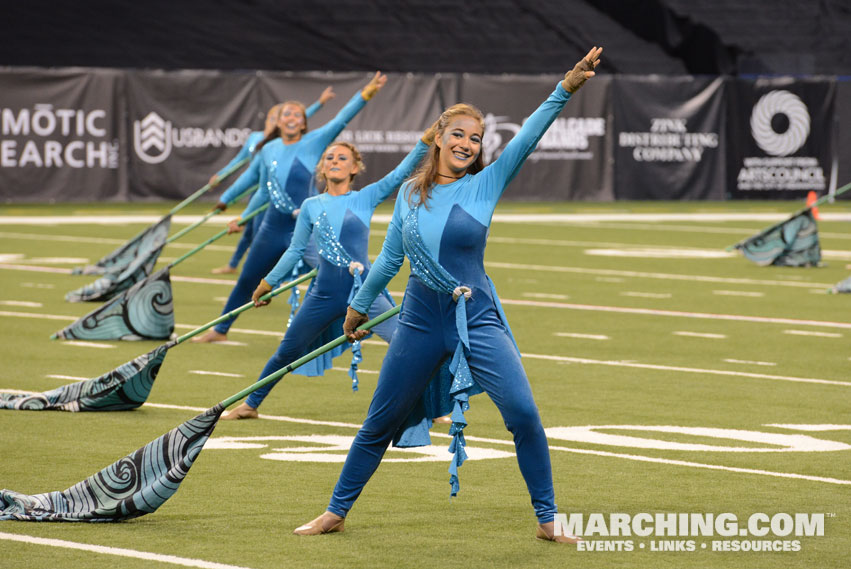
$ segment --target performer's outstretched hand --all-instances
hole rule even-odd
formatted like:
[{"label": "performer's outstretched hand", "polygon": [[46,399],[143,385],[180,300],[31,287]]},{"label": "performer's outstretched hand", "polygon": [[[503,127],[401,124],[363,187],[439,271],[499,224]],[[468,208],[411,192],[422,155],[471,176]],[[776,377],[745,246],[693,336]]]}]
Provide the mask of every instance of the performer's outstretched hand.
[{"label": "performer's outstretched hand", "polygon": [[252,300],[254,303],[255,307],[259,307],[267,305],[271,302],[271,299],[261,300],[260,298],[271,291],[272,291],[272,287],[265,279],[261,279],[261,280],[257,287],[252,295]]},{"label": "performer's outstretched hand", "polygon": [[356,328],[370,320],[368,316],[350,307],[348,307],[343,327],[343,331],[349,342],[353,343],[362,339],[369,333],[367,330],[358,330]]},{"label": "performer's outstretched hand", "polygon": [[333,86],[327,86],[323,91],[320,96],[318,100],[319,100],[320,105],[325,105],[328,101],[336,96],[333,90]]},{"label": "performer's outstretched hand", "polygon": [[439,119],[435,121],[435,122],[426,129],[421,137],[423,143],[430,146],[434,141],[438,126]]},{"label": "performer's outstretched hand", "polygon": [[576,92],[589,79],[595,75],[595,67],[600,63],[600,58],[603,48],[594,46],[586,56],[575,65],[573,69],[565,74],[565,77],[561,84],[564,89],[571,94]]},{"label": "performer's outstretched hand", "polygon": [[362,93],[363,98],[368,101],[387,83],[387,77],[378,70],[368,84],[363,88]]}]

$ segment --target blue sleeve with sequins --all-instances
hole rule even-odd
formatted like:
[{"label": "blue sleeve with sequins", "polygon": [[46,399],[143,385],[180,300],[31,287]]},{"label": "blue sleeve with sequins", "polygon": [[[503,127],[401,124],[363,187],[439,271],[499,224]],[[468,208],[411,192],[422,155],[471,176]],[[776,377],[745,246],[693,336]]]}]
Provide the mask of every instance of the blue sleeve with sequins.
[{"label": "blue sleeve with sequins", "polygon": [[248,167],[230,187],[220,196],[220,201],[224,203],[229,203],[252,186],[258,183],[260,175],[260,168],[263,167],[261,157],[255,156],[250,163]]},{"label": "blue sleeve with sequins", "polygon": [[510,181],[514,178],[527,157],[531,154],[546,131],[564,107],[571,95],[559,83],[553,92],[532,114],[524,123],[520,130],[508,144],[498,158],[478,175],[481,183],[480,189],[483,193],[482,197],[494,203],[499,199]]},{"label": "blue sleeve with sequins", "polygon": [[375,299],[399,271],[404,261],[404,252],[402,238],[402,211],[406,203],[404,196],[405,190],[403,187],[400,193],[395,206],[393,215],[380,253],[370,269],[366,279],[350,306],[359,312],[366,314]]},{"label": "blue sleeve with sequins", "polygon": [[302,258],[312,232],[313,226],[310,213],[310,207],[306,200],[302,207],[297,218],[293,235],[289,246],[273,268],[266,276],[264,280],[275,288],[285,281],[289,279],[295,266]]},{"label": "blue sleeve with sequins", "polygon": [[389,197],[413,172],[421,160],[428,150],[429,146],[420,140],[409,153],[395,169],[378,181],[365,187],[359,192],[359,196],[363,199],[369,200],[369,205],[373,209],[380,203]]}]

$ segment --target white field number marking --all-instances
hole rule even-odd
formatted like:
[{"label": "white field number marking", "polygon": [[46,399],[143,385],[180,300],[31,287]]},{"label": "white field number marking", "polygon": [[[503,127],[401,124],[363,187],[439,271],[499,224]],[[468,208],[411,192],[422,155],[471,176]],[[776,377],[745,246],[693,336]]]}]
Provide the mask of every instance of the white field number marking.
[{"label": "white field number marking", "polygon": [[[634,448],[682,451],[699,451],[753,453],[778,452],[821,452],[851,450],[851,446],[840,442],[819,439],[806,435],[781,434],[747,430],[695,427],[630,425],[600,425],[594,426],[556,427],[544,429],[548,438],[569,441],[611,446],[618,446]],[[747,447],[675,442],[656,439],[649,439],[633,436],[604,433],[603,431],[642,431],[658,433],[669,433],[738,441],[764,445]]]},{"label": "white field number marking", "polygon": [[[221,437],[208,439],[204,449],[231,450],[271,450],[260,455],[261,459],[284,461],[332,463],[341,463],[345,461],[347,453],[355,437],[336,435],[309,435],[303,436]],[[390,447],[389,451],[394,454],[401,453],[410,456],[405,458],[394,456],[384,458],[381,462],[447,462],[451,456],[446,447],[430,445],[425,447],[407,448]],[[493,449],[472,447],[468,445],[465,449],[469,459],[473,460],[514,457],[514,453]],[[307,443],[312,446],[300,446],[271,448],[276,441],[285,442]]]}]

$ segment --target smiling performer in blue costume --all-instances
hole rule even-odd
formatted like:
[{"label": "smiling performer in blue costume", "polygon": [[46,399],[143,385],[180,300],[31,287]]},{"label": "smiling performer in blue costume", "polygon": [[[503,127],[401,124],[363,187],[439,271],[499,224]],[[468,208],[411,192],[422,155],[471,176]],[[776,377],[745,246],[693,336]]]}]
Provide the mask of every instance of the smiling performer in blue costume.
[{"label": "smiling performer in blue costume", "polygon": [[[312,174],[324,150],[344,128],[347,124],[386,83],[387,77],[378,71],[366,86],[346,104],[336,117],[320,128],[308,133],[304,107],[300,102],[284,102],[278,121],[281,136],[266,143],[257,152],[249,167],[236,182],[247,188],[262,181],[260,177],[264,169],[269,174],[252,197],[242,216],[247,215],[269,201],[274,207],[269,207],[253,241],[239,277],[222,312],[225,314],[248,302],[260,281],[272,268],[289,246],[299,209],[310,192]],[[227,332],[237,318],[233,317],[191,341],[204,342],[218,342],[227,340]],[[228,233],[241,231],[238,217],[228,224]]]},{"label": "smiling performer in blue costume", "polygon": [[538,522],[536,538],[574,544],[578,538],[554,534],[554,516],[557,512],[547,440],[518,351],[492,285],[484,270],[483,257],[490,221],[498,199],[569,99],[594,73],[602,48],[594,48],[570,71],[541,106],[527,120],[496,161],[484,168],[480,151],[485,124],[481,112],[466,103],[450,107],[440,116],[433,146],[418,173],[401,189],[383,248],[362,287],[348,309],[344,330],[350,341],[359,340],[366,332],[354,330],[368,320],[367,307],[399,270],[406,254],[410,261],[411,271],[396,332],[385,357],[369,412],[350,449],[326,512],[293,532],[300,535],[315,535],[343,531],[346,516],[377,467],[391,441],[403,447],[429,444],[428,429],[431,420],[452,410],[450,482],[453,496],[458,490],[457,469],[465,459],[463,431],[469,396],[485,391],[496,404],[509,431],[513,434],[518,462],[529,492]]},{"label": "smiling performer in blue costume", "polygon": [[[217,173],[210,178],[209,185],[213,188],[217,187],[223,174],[245,159],[253,156],[258,147],[263,147],[259,143],[268,137],[273,138],[280,136],[280,132],[277,126],[278,118],[282,104],[276,104],[268,111],[263,131],[255,131],[250,133],[241,149],[233,159]],[[250,245],[254,235],[262,222],[265,212],[256,215],[245,227],[235,250],[229,262],[225,265],[212,270],[212,274],[234,274],[238,272],[237,268],[239,264]],[[247,189],[251,185],[243,187],[235,183],[225,191],[214,208],[223,211],[227,209],[227,203],[234,199]],[[309,118],[314,114],[329,100],[335,96],[333,89],[329,86],[321,94],[318,101],[314,103],[305,110],[305,117]]]},{"label": "smiling performer in blue costume", "polygon": [[[326,182],[326,190],[319,195],[306,199],[302,206],[291,245],[273,269],[261,282],[253,294],[256,306],[269,304],[258,299],[286,280],[302,256],[311,234],[316,241],[320,257],[317,276],[277,350],[261,372],[259,380],[284,367],[315,348],[340,336],[348,305],[361,286],[362,277],[369,274],[368,241],[371,218],[377,205],[389,197],[413,172],[427,151],[434,138],[434,127],[430,127],[402,162],[384,178],[357,191],[351,189],[353,178],[364,169],[360,154],[353,145],[343,142],[331,143],[320,163],[318,177]],[[258,418],[257,409],[277,382],[273,382],[253,392],[246,401],[221,418],[226,420]],[[331,359],[345,350],[340,350],[293,371],[307,375],[320,375],[332,366]],[[372,301],[368,313],[376,316],[392,308],[390,296],[384,291]],[[389,343],[397,326],[396,317],[376,326],[374,331]],[[361,361],[358,342],[352,346],[353,360],[349,373],[355,390],[357,364]]]}]

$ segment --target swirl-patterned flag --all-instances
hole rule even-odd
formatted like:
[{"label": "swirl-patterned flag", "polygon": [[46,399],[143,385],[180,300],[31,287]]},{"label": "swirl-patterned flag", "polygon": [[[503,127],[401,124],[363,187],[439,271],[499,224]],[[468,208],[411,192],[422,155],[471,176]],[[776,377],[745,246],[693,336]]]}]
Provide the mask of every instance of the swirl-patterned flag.
[{"label": "swirl-patterned flag", "polygon": [[67,293],[65,299],[69,302],[96,301],[104,301],[112,298],[130,288],[135,284],[145,279],[151,274],[164,245],[160,246],[148,252],[133,259],[128,265],[116,272],[108,272],[92,283],[83,287]]},{"label": "swirl-patterned flag", "polygon": [[72,274],[100,274],[121,272],[125,268],[137,257],[147,257],[151,250],[161,247],[165,242],[170,228],[171,214],[169,214],[137,236],[120,247],[102,258],[93,265],[89,265],[72,269]]},{"label": "swirl-patterned flag", "polygon": [[759,265],[764,266],[772,265],[779,266],[817,266],[821,259],[821,253],[816,222],[810,210],[806,210],[779,225],[757,235],[735,246],[740,249],[745,257]]},{"label": "swirl-patterned flag", "polygon": [[175,341],[165,344],[98,377],[70,384],[42,393],[20,394],[0,393],[0,409],[29,410],[55,410],[75,412],[86,411],[113,411],[134,409],[142,405],[148,397],[168,349],[175,345]]},{"label": "swirl-patterned flag", "polygon": [[114,522],[131,519],[154,512],[175,493],[212,433],[225,407],[218,404],[88,478],[61,492],[57,491],[34,495],[26,495],[10,490],[0,490],[0,520]]},{"label": "swirl-patterned flag", "polygon": [[166,267],[137,283],[126,291],[95,310],[54,334],[55,338],[71,340],[120,340],[167,339],[171,336],[175,325],[172,290],[170,282],[170,267]]}]

